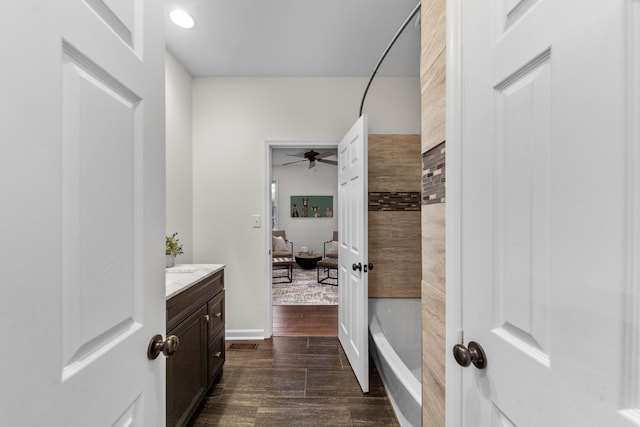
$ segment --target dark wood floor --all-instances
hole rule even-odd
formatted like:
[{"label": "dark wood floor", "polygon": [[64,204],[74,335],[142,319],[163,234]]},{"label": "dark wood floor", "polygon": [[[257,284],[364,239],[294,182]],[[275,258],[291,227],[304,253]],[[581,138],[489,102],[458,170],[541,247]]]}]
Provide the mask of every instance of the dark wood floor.
[{"label": "dark wood floor", "polygon": [[338,337],[338,305],[322,305],[320,306],[273,306],[273,336],[305,336]]},{"label": "dark wood floor", "polygon": [[[238,343],[258,342],[258,348],[254,351],[227,351],[223,377],[205,400],[191,425],[193,427],[230,426],[399,426],[375,366],[371,363],[370,392],[363,395],[337,338],[298,336],[293,337],[275,337],[269,340],[249,341],[239,341]],[[227,341],[227,348],[234,342]]]}]

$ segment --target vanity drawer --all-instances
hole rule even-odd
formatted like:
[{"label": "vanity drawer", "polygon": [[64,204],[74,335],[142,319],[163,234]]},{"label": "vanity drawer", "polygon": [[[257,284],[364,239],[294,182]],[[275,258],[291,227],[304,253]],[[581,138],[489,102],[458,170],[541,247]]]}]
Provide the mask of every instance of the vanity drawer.
[{"label": "vanity drawer", "polygon": [[218,334],[224,330],[225,314],[225,310],[224,289],[208,302],[208,313],[209,317],[208,328],[208,339],[210,343]]},{"label": "vanity drawer", "polygon": [[224,332],[222,331],[209,343],[208,352],[208,371],[209,375],[208,380],[210,384],[214,382],[219,374],[221,373],[225,359],[225,341]]}]

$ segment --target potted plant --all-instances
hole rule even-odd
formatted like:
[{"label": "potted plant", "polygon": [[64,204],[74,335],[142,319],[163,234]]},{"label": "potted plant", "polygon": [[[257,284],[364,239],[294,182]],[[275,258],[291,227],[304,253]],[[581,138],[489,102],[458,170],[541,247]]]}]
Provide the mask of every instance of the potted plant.
[{"label": "potted plant", "polygon": [[166,236],[166,268],[173,267],[175,264],[175,257],[183,253],[182,247],[179,243],[179,239],[177,237],[178,233],[177,232],[170,236]]}]

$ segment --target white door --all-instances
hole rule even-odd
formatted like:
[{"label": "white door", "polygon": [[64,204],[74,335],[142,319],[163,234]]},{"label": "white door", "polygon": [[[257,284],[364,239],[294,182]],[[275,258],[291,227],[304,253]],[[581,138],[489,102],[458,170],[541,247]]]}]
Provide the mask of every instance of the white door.
[{"label": "white door", "polygon": [[364,393],[369,391],[368,338],[368,287],[367,272],[368,268],[367,231],[368,224],[367,197],[367,115],[362,115],[338,145],[338,211],[339,263],[339,303],[338,318],[339,340]]},{"label": "white door", "polygon": [[[454,318],[449,327],[449,344],[477,342],[485,349],[487,368],[458,367],[449,352],[448,368],[448,414],[451,425],[478,426],[640,426],[640,387],[639,162],[640,4],[637,0],[529,1],[505,0],[493,2],[455,1],[452,35],[461,34],[461,73],[449,92],[461,137],[449,141],[447,165],[460,168],[446,178],[454,193],[452,224],[461,237],[447,252],[457,262],[449,264],[448,278],[461,278],[460,335]],[[455,79],[455,61],[449,77]]]},{"label": "white door", "polygon": [[2,242],[0,252],[3,266],[0,319],[3,344],[0,367],[0,404],[1,424],[11,426],[164,426],[165,363],[162,357],[150,362],[145,354],[152,335],[165,332],[164,250],[164,71],[163,4],[154,0],[60,0],[52,1],[24,0],[0,2],[0,88],[0,182]]}]

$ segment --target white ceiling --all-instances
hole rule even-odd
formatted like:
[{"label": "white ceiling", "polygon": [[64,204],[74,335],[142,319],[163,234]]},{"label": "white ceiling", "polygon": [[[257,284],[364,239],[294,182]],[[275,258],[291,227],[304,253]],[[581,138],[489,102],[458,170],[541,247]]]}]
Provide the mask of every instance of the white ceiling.
[{"label": "white ceiling", "polygon": [[[166,9],[165,28],[168,48],[193,76],[309,77],[369,77],[386,47],[419,0],[165,0]],[[419,76],[419,21],[416,17],[407,27],[389,53],[378,73],[382,76]],[[191,30],[184,30],[174,25],[168,18],[168,13],[175,8],[184,8],[195,18],[196,26]]]}]

